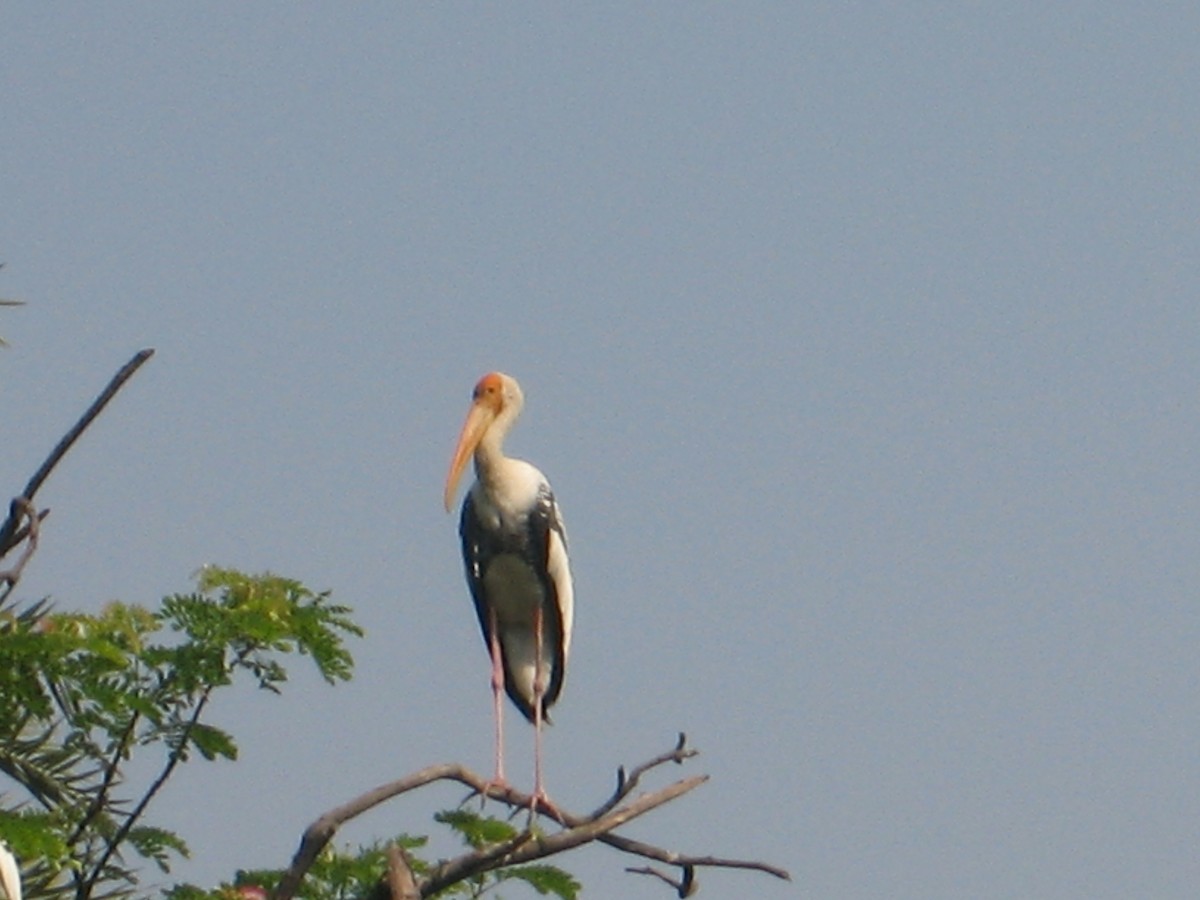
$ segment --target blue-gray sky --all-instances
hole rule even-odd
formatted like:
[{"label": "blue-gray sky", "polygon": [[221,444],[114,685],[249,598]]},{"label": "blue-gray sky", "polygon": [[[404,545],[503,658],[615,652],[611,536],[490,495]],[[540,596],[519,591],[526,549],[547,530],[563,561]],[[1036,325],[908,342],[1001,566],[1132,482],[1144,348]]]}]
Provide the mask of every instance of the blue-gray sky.
[{"label": "blue-gray sky", "polygon": [[[703,873],[707,895],[834,898],[1181,897],[1200,891],[1200,603],[1197,400],[1200,396],[1200,14],[1192,4],[999,4],[529,4],[16,4],[0,27],[0,295],[28,301],[0,314],[0,397],[6,429],[0,481],[13,494],[112,372],[141,346],[158,353],[55,473],[39,498],[54,510],[22,591],[90,610],[113,598],[152,604],[207,562],[289,574],[352,605],[368,631],[353,684],[329,690],[300,668],[284,701],[243,691],[212,711],[242,742],[239,763],[186,769],[163,799],[158,819],[183,831],[197,855],[177,876],[212,884],[240,867],[284,865],[308,821],[349,796],[434,761],[490,765],[488,666],[460,569],[454,518],[441,511],[441,483],[474,380],[492,368],[520,378],[528,407],[508,446],[550,474],[568,520],[579,600],[572,667],[547,745],[549,790],[566,808],[590,809],[610,788],[614,772],[690,734],[712,783],[629,831],[677,850],[767,858],[793,870],[792,886],[741,873]],[[663,898],[665,886],[622,872],[626,858],[595,848],[572,864],[593,897]],[[344,833],[351,842],[420,827],[459,794],[447,789],[383,808]],[[522,724],[509,737],[512,775],[529,781],[530,733]]]}]

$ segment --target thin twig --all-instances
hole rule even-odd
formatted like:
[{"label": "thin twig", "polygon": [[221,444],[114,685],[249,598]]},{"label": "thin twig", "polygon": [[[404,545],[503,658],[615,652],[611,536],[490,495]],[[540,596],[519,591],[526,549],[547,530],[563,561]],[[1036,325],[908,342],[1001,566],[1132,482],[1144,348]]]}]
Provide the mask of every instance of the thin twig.
[{"label": "thin twig", "polygon": [[95,796],[66,843],[72,847],[82,836],[103,809],[108,799],[110,790],[117,780],[119,773],[119,763],[125,756],[133,739],[137,725],[140,720],[140,712],[134,711],[112,750],[110,759],[105,766],[104,775]]},{"label": "thin twig", "polygon": [[147,808],[169,778],[186,751],[187,742],[211,695],[212,687],[209,687],[197,702],[196,706],[180,736],[178,744],[170,754],[162,770],[131,812],[127,816],[112,837],[107,839],[107,847],[91,871],[84,884],[77,893],[77,900],[88,900],[92,890],[111,857],[118,852],[121,845]]},{"label": "thin twig", "polygon": [[[27,484],[21,496],[31,503],[37,491],[57,464],[83,432],[99,414],[111,399],[132,376],[154,353],[153,349],[147,348],[138,352],[120,369],[72,428],[66,433]],[[0,528],[0,557],[9,551],[14,544],[13,539],[21,517],[14,511],[10,511],[9,517]]]},{"label": "thin twig", "polygon": [[790,874],[786,869],[759,861],[731,859],[712,856],[698,856],[681,854],[618,835],[609,834],[598,838],[599,841],[623,852],[675,866],[700,866],[743,869],[762,872],[783,880],[791,880]]},{"label": "thin twig", "polygon": [[699,884],[694,877],[694,870],[691,866],[684,867],[684,872],[679,881],[651,867],[627,867],[625,871],[630,873],[647,875],[655,877],[663,881],[675,889],[679,898],[686,898],[694,894],[699,889]]},{"label": "thin twig", "polygon": [[623,766],[618,769],[618,780],[613,795],[591,814],[591,818],[598,818],[614,807],[634,790],[645,773],[668,762],[682,763],[686,760],[698,755],[699,751],[687,747],[687,740],[685,732],[680,732],[674,749],[659,755],[637,766],[628,775]]},{"label": "thin twig", "polygon": [[[30,524],[20,526],[13,536],[11,546],[15,546],[25,539],[30,530]],[[50,513],[50,509],[44,509],[38,512],[37,517],[39,524],[47,518]]]},{"label": "thin twig", "polygon": [[[191,714],[180,733],[176,745],[168,757],[161,771],[112,837],[108,839],[108,846],[84,884],[77,893],[77,900],[88,900],[92,889],[108,861],[114,854],[119,854],[119,848],[186,754],[188,743],[217,684],[211,682],[201,693]],[[253,651],[255,647],[249,646],[237,652],[234,657],[227,665],[227,671],[234,671]],[[122,744],[133,735],[139,714],[134,713],[122,736]],[[116,761],[116,756],[105,778],[105,790],[109,783],[109,774],[115,772]],[[167,687],[168,682],[160,686],[160,691]]]}]

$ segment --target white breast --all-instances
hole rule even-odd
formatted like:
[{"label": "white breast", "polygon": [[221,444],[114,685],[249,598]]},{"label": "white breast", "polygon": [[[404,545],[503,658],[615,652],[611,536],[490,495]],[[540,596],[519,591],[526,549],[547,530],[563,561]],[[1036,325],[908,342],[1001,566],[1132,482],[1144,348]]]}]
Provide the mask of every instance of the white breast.
[{"label": "white breast", "polygon": [[534,506],[542,486],[547,484],[546,477],[535,467],[524,460],[504,458],[488,474],[486,480],[477,480],[471,489],[473,502],[481,525],[488,529],[498,529],[503,525],[511,528],[522,522]]}]

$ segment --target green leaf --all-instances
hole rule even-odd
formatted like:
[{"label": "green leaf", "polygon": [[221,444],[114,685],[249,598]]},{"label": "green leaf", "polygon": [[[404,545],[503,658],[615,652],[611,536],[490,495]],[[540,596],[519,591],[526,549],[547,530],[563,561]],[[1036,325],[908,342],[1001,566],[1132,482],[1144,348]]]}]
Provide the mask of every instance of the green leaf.
[{"label": "green leaf", "polygon": [[537,864],[498,870],[496,874],[498,881],[513,879],[524,881],[542,895],[553,894],[564,900],[575,900],[582,887],[570,874],[554,866]]},{"label": "green leaf", "polygon": [[190,855],[188,845],[177,835],[169,830],[147,826],[141,826],[130,829],[126,839],[140,855],[154,861],[160,870],[165,873],[170,871],[169,864],[174,854],[187,859]]},{"label": "green leaf", "polygon": [[513,839],[518,834],[518,830],[508,822],[489,817],[484,817],[465,809],[455,809],[441,811],[434,816],[435,821],[445,824],[462,837],[467,845],[475,849]]},{"label": "green leaf", "polygon": [[191,742],[206,760],[213,760],[218,756],[231,760],[236,760],[238,753],[237,747],[231,735],[224,731],[213,726],[197,722],[191,729],[189,736]]},{"label": "green leaf", "polygon": [[16,812],[0,809],[0,838],[18,858],[24,860],[49,859],[61,864],[70,858],[69,848],[55,829],[55,822],[49,814],[25,811]]},{"label": "green leaf", "polygon": [[164,900],[207,900],[218,895],[218,892],[206,890],[190,883],[178,883],[163,891]]}]

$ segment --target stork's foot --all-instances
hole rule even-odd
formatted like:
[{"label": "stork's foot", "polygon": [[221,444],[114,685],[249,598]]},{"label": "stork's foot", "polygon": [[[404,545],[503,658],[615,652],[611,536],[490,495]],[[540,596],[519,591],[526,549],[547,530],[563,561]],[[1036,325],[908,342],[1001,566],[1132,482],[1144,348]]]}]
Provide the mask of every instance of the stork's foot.
[{"label": "stork's foot", "polygon": [[563,818],[563,813],[560,809],[549,797],[544,789],[539,788],[531,795],[529,807],[531,825],[539,811],[547,814],[561,822]]},{"label": "stork's foot", "polygon": [[510,794],[515,792],[515,788],[509,783],[502,773],[496,773],[479,788],[475,789],[465,797],[460,805],[464,804],[474,797],[479,796],[481,810],[489,797],[496,800],[501,796]]}]

